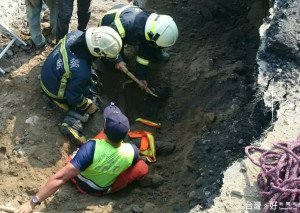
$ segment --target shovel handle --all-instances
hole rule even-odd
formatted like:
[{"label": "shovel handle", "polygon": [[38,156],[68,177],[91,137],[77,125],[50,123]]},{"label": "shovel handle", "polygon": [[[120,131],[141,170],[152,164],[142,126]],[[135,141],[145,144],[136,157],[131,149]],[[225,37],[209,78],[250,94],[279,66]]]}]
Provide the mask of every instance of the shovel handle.
[{"label": "shovel handle", "polygon": [[[122,71],[133,80],[140,86],[142,87],[145,85],[138,79],[130,72],[129,71],[126,67],[122,67]],[[158,98],[159,96],[155,94],[147,87],[145,90],[147,93],[153,96]]]}]

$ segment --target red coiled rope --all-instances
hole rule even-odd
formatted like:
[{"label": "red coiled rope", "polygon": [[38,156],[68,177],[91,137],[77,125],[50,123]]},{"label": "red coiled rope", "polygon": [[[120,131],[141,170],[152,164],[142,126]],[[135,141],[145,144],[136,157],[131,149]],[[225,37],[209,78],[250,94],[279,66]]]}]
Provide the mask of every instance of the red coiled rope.
[{"label": "red coiled rope", "polygon": [[[262,172],[257,176],[257,184],[263,190],[259,193],[265,198],[266,204],[262,211],[263,213],[268,212],[271,208],[271,204],[277,203],[277,206],[283,208],[279,208],[279,211],[288,213],[293,212],[300,212],[300,208],[299,204],[300,200],[300,174],[299,170],[300,162],[300,134],[297,139],[298,140],[287,142],[278,142],[273,145],[281,151],[270,151],[254,146],[247,146],[245,149],[245,153],[252,163],[262,168]],[[258,163],[254,160],[249,152],[250,150],[254,150],[262,152]],[[286,204],[292,204],[291,208],[286,208],[289,206]],[[278,206],[278,203],[282,203],[282,206]]]}]

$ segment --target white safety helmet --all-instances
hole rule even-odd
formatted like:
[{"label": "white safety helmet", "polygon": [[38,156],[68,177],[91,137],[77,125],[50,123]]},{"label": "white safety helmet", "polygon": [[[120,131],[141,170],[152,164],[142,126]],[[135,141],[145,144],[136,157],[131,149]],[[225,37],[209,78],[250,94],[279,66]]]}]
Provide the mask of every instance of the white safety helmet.
[{"label": "white safety helmet", "polygon": [[159,15],[155,13],[152,13],[148,18],[146,22],[145,29],[145,36],[148,41],[152,41],[156,43],[158,46],[163,47],[169,47],[173,45],[174,45],[177,40],[178,36],[178,30],[177,26],[172,17],[171,17],[167,15]]},{"label": "white safety helmet", "polygon": [[100,27],[96,27],[87,29],[85,36],[88,48],[90,52],[93,56],[100,57],[105,57],[109,59],[116,59],[122,47],[122,41],[119,35],[115,30],[110,27],[106,26],[102,26]]}]

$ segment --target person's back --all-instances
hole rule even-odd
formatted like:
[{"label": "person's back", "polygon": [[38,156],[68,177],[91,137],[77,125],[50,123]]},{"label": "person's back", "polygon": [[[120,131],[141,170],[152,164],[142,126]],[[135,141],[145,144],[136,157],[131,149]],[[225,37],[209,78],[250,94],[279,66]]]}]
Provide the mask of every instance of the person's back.
[{"label": "person's back", "polygon": [[97,75],[91,69],[92,61],[100,57],[105,57],[115,59],[118,55],[122,46],[122,40],[116,31],[109,27],[103,26],[104,27],[90,28],[85,32],[79,31],[75,31],[68,34],[61,39],[56,47],[47,58],[42,68],[40,82],[45,95],[44,96],[48,103],[57,109],[67,114],[61,124],[60,131],[68,137],[73,145],[79,147],[87,140],[82,133],[83,129],[82,123],[87,121],[88,117],[96,112],[99,109],[93,101],[95,92],[94,85],[95,80],[91,77],[97,78]]},{"label": "person's back", "polygon": [[63,94],[59,94],[62,76],[66,73],[66,68],[63,62],[63,55],[61,51],[62,43],[59,43],[56,47],[50,54],[43,65],[41,72],[41,83],[42,87],[46,94],[54,98],[61,99],[66,99],[71,106],[75,106],[81,103],[82,99],[80,96],[82,94],[81,92],[86,86],[90,84],[91,74],[90,69],[92,61],[92,56],[89,52],[87,48],[81,48],[81,54],[86,56],[85,58],[81,57],[70,49],[80,37],[85,35],[82,31],[75,31],[66,35],[65,45],[65,49],[68,57],[68,64],[70,72],[70,77],[67,84]]},{"label": "person's back", "polygon": [[[141,88],[144,89],[148,86],[147,80],[147,73],[149,64],[151,60],[157,60],[165,62],[169,60],[169,54],[162,50],[162,48],[169,47],[176,43],[178,36],[178,29],[172,17],[165,15],[159,15],[155,13],[150,14],[141,10],[140,8],[130,5],[119,4],[109,10],[99,22],[99,26],[109,26],[116,30],[122,38],[123,44],[128,44],[136,46],[138,50],[136,60],[137,78],[141,81],[142,85]],[[114,63],[115,68],[122,71],[126,64],[123,59],[125,53],[122,51],[118,59]]]},{"label": "person's back", "polygon": [[[122,142],[119,147],[114,147],[108,143],[105,139],[96,139],[88,142],[81,147],[81,152],[85,152],[86,156],[80,153],[73,158],[71,162],[75,167],[83,171],[78,176],[74,178],[82,188],[89,193],[94,193],[98,190],[102,190],[106,189],[112,185],[115,181],[120,173],[130,167],[133,163],[135,164],[137,160],[138,151],[136,151],[131,144]],[[92,162],[86,169],[80,162],[86,162],[87,158],[91,159],[92,156]],[[88,186],[84,185],[87,184]]]},{"label": "person's back", "polygon": [[[120,35],[122,39],[123,43],[123,45],[128,44],[133,45],[137,45],[143,42],[146,42],[144,31],[146,22],[149,15],[148,13],[144,12],[139,8],[134,6],[122,4],[120,4],[111,8],[105,16],[100,20],[99,25],[100,26],[109,26],[116,30]],[[115,21],[116,13],[113,12],[118,10],[121,9],[122,11],[120,15],[120,18],[122,26],[118,26],[118,25]],[[122,35],[122,27],[124,31]]]},{"label": "person's back", "polygon": [[[113,193],[118,188],[122,188],[124,187],[137,178],[144,178],[147,169],[148,169],[144,162],[139,160],[139,152],[135,144],[125,143],[123,141],[129,130],[129,122],[126,116],[121,113],[120,109],[113,104],[111,105],[105,108],[103,115],[105,121],[104,126],[104,130],[101,134],[97,136],[102,138],[95,138],[83,144],[70,162],[74,166],[82,172],[74,178],[73,181],[80,190],[92,194],[101,194],[111,188]],[[124,181],[124,177],[119,175],[125,170],[132,172],[133,175],[124,174],[127,181],[129,182]],[[131,171],[126,169],[132,167]],[[131,181],[131,177],[135,177]],[[140,175],[139,172],[143,172]],[[115,181],[118,179],[119,177],[119,181]]]}]

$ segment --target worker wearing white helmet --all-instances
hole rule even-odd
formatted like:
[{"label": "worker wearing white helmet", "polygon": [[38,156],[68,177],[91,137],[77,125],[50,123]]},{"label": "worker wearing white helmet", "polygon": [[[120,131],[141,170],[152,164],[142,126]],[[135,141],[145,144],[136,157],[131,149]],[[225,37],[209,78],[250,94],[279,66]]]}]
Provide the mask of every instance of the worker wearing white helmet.
[{"label": "worker wearing white helmet", "polygon": [[46,98],[49,103],[54,107],[66,113],[64,120],[62,121],[60,129],[63,134],[68,136],[73,144],[78,147],[87,140],[82,133],[82,122],[86,121],[86,115],[94,114],[98,108],[92,101],[95,94],[92,81],[92,77],[97,78],[96,73],[93,73],[91,68],[93,60],[102,57],[113,59],[117,58],[122,47],[122,41],[118,33],[110,27],[104,26],[103,27],[89,28],[85,33],[81,31],[75,31],[68,34],[61,40],[47,58],[42,68],[40,82]]},{"label": "worker wearing white helmet", "polygon": [[[140,8],[130,5],[119,4],[115,6],[105,14],[103,18],[99,21],[99,26],[109,26],[113,28],[118,32],[122,39],[123,45],[128,44],[138,46],[138,51],[136,60],[137,72],[137,76],[143,83],[145,89],[147,86],[147,72],[150,61],[154,59],[165,61],[169,60],[169,54],[162,50],[162,48],[171,47],[176,43],[178,36],[178,28],[172,17],[168,15],[161,15],[154,13],[150,14],[141,10]],[[121,70],[126,64],[123,59],[123,52],[122,51],[115,63],[115,68]]]}]

